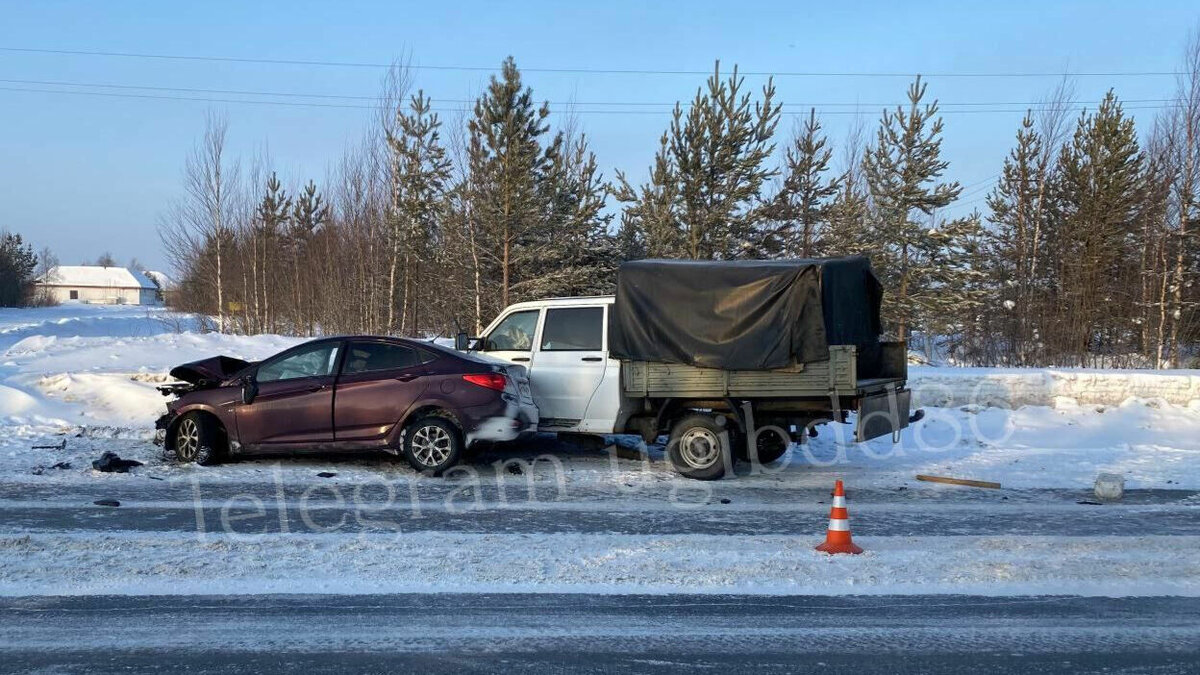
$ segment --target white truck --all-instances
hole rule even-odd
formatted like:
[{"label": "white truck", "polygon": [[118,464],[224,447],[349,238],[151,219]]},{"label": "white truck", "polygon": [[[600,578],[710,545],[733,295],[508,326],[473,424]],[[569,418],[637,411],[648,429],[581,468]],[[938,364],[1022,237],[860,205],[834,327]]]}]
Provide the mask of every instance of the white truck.
[{"label": "white truck", "polygon": [[[769,463],[780,459],[791,442],[802,442],[820,422],[846,422],[851,412],[857,413],[855,440],[894,434],[921,416],[909,414],[910,393],[905,387],[907,360],[904,342],[878,342],[878,292],[865,301],[871,311],[839,317],[837,311],[823,313],[809,286],[824,290],[826,307],[854,298],[860,290],[857,282],[834,289],[835,270],[843,276],[865,274],[877,285],[864,258],[847,269],[831,266],[834,261],[815,261],[816,281],[763,266],[747,271],[737,263],[704,263],[705,269],[679,268],[676,262],[650,261],[635,270],[623,265],[616,296],[558,298],[518,303],[505,308],[476,339],[459,334],[456,345],[525,366],[540,415],[537,431],[565,434],[638,434],[648,443],[667,433],[669,457],[675,471],[695,479],[717,479],[731,472],[735,460]],[[846,322],[870,326],[868,340],[859,344],[814,344],[814,337],[855,335]],[[714,282],[707,291],[689,288],[698,273]],[[786,364],[772,363],[762,351],[791,354]],[[814,261],[788,261],[804,269],[813,269]],[[711,272],[733,271],[730,279]],[[814,304],[817,315],[802,308]],[[672,307],[654,307],[666,300]]]}]

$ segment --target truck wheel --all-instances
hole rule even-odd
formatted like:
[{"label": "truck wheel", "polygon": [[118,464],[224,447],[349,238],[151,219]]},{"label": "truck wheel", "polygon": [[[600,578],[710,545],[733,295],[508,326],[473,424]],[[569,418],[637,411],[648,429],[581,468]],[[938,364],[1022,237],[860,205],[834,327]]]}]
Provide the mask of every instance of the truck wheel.
[{"label": "truck wheel", "polygon": [[[792,442],[791,438],[780,437],[779,432],[768,429],[758,430],[758,439],[755,443],[755,448],[758,453],[758,464],[770,464],[770,462],[777,461],[787,452],[787,448]],[[754,461],[749,452],[746,452],[745,461]],[[748,448],[750,443],[744,443],[742,448]]]},{"label": "truck wheel", "polygon": [[732,457],[730,445],[734,431],[727,428],[711,416],[700,414],[693,414],[682,419],[673,426],[667,448],[670,461],[674,470],[685,477],[701,480],[714,480],[722,478],[732,466]]},{"label": "truck wheel", "polygon": [[457,428],[447,419],[437,416],[427,416],[418,420],[410,426],[405,434],[403,445],[403,453],[410,466],[416,471],[438,476],[459,462],[463,450],[461,436]]},{"label": "truck wheel", "polygon": [[198,412],[191,412],[184,415],[175,428],[174,447],[177,460],[186,463],[194,463],[205,466],[217,463],[218,455],[217,447],[220,439],[220,430],[204,415]]}]

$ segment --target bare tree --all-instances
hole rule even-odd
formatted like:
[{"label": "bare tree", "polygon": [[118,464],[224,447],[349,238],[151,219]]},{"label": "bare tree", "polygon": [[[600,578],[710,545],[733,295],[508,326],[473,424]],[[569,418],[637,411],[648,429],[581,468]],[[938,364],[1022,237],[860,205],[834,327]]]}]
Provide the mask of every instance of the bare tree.
[{"label": "bare tree", "polygon": [[160,235],[167,253],[178,271],[195,269],[196,275],[213,292],[216,308],[218,331],[227,331],[226,314],[225,253],[233,238],[232,226],[237,216],[240,166],[237,161],[227,161],[225,150],[228,122],[224,115],[210,111],[206,117],[204,135],[187,159],[183,174],[184,196],[174,204],[160,227]]}]

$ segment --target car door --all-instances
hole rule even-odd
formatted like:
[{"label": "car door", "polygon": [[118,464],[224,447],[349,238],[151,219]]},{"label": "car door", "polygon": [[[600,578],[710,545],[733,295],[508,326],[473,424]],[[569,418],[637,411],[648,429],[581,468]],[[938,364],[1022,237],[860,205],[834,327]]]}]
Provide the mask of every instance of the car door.
[{"label": "car door", "polygon": [[347,345],[341,372],[336,383],[334,399],[334,437],[337,442],[373,441],[385,438],[413,403],[421,396],[427,385],[427,372],[424,364],[433,357],[412,346],[385,340],[351,340]]},{"label": "car door", "polygon": [[541,309],[528,309],[515,311],[503,317],[492,331],[485,336],[486,340],[481,350],[491,356],[522,365],[529,366],[532,359],[533,350]]},{"label": "car door", "polygon": [[287,444],[318,444],[333,441],[333,401],[335,374],[343,343],[335,340],[303,345],[266,361],[255,370],[254,377],[257,394],[250,404],[239,403],[236,414],[240,443],[250,446],[267,446]]},{"label": "car door", "polygon": [[547,307],[530,371],[530,378],[534,401],[538,407],[544,426],[575,426],[583,419],[591,399],[604,377],[607,365],[604,324],[604,306],[599,304],[592,306]]}]

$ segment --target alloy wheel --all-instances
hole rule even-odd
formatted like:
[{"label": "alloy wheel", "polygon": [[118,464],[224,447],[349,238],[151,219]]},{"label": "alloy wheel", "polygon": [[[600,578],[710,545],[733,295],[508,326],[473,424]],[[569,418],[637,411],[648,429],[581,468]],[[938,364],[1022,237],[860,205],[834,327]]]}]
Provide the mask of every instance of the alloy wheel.
[{"label": "alloy wheel", "polygon": [[179,458],[184,461],[190,461],[194,460],[198,453],[200,442],[200,432],[199,427],[194,419],[188,418],[181,421],[176,437],[176,453]]},{"label": "alloy wheel", "polygon": [[423,465],[430,468],[438,467],[449,458],[453,447],[453,437],[441,426],[431,424],[419,427],[414,433],[411,443],[412,455]]}]

